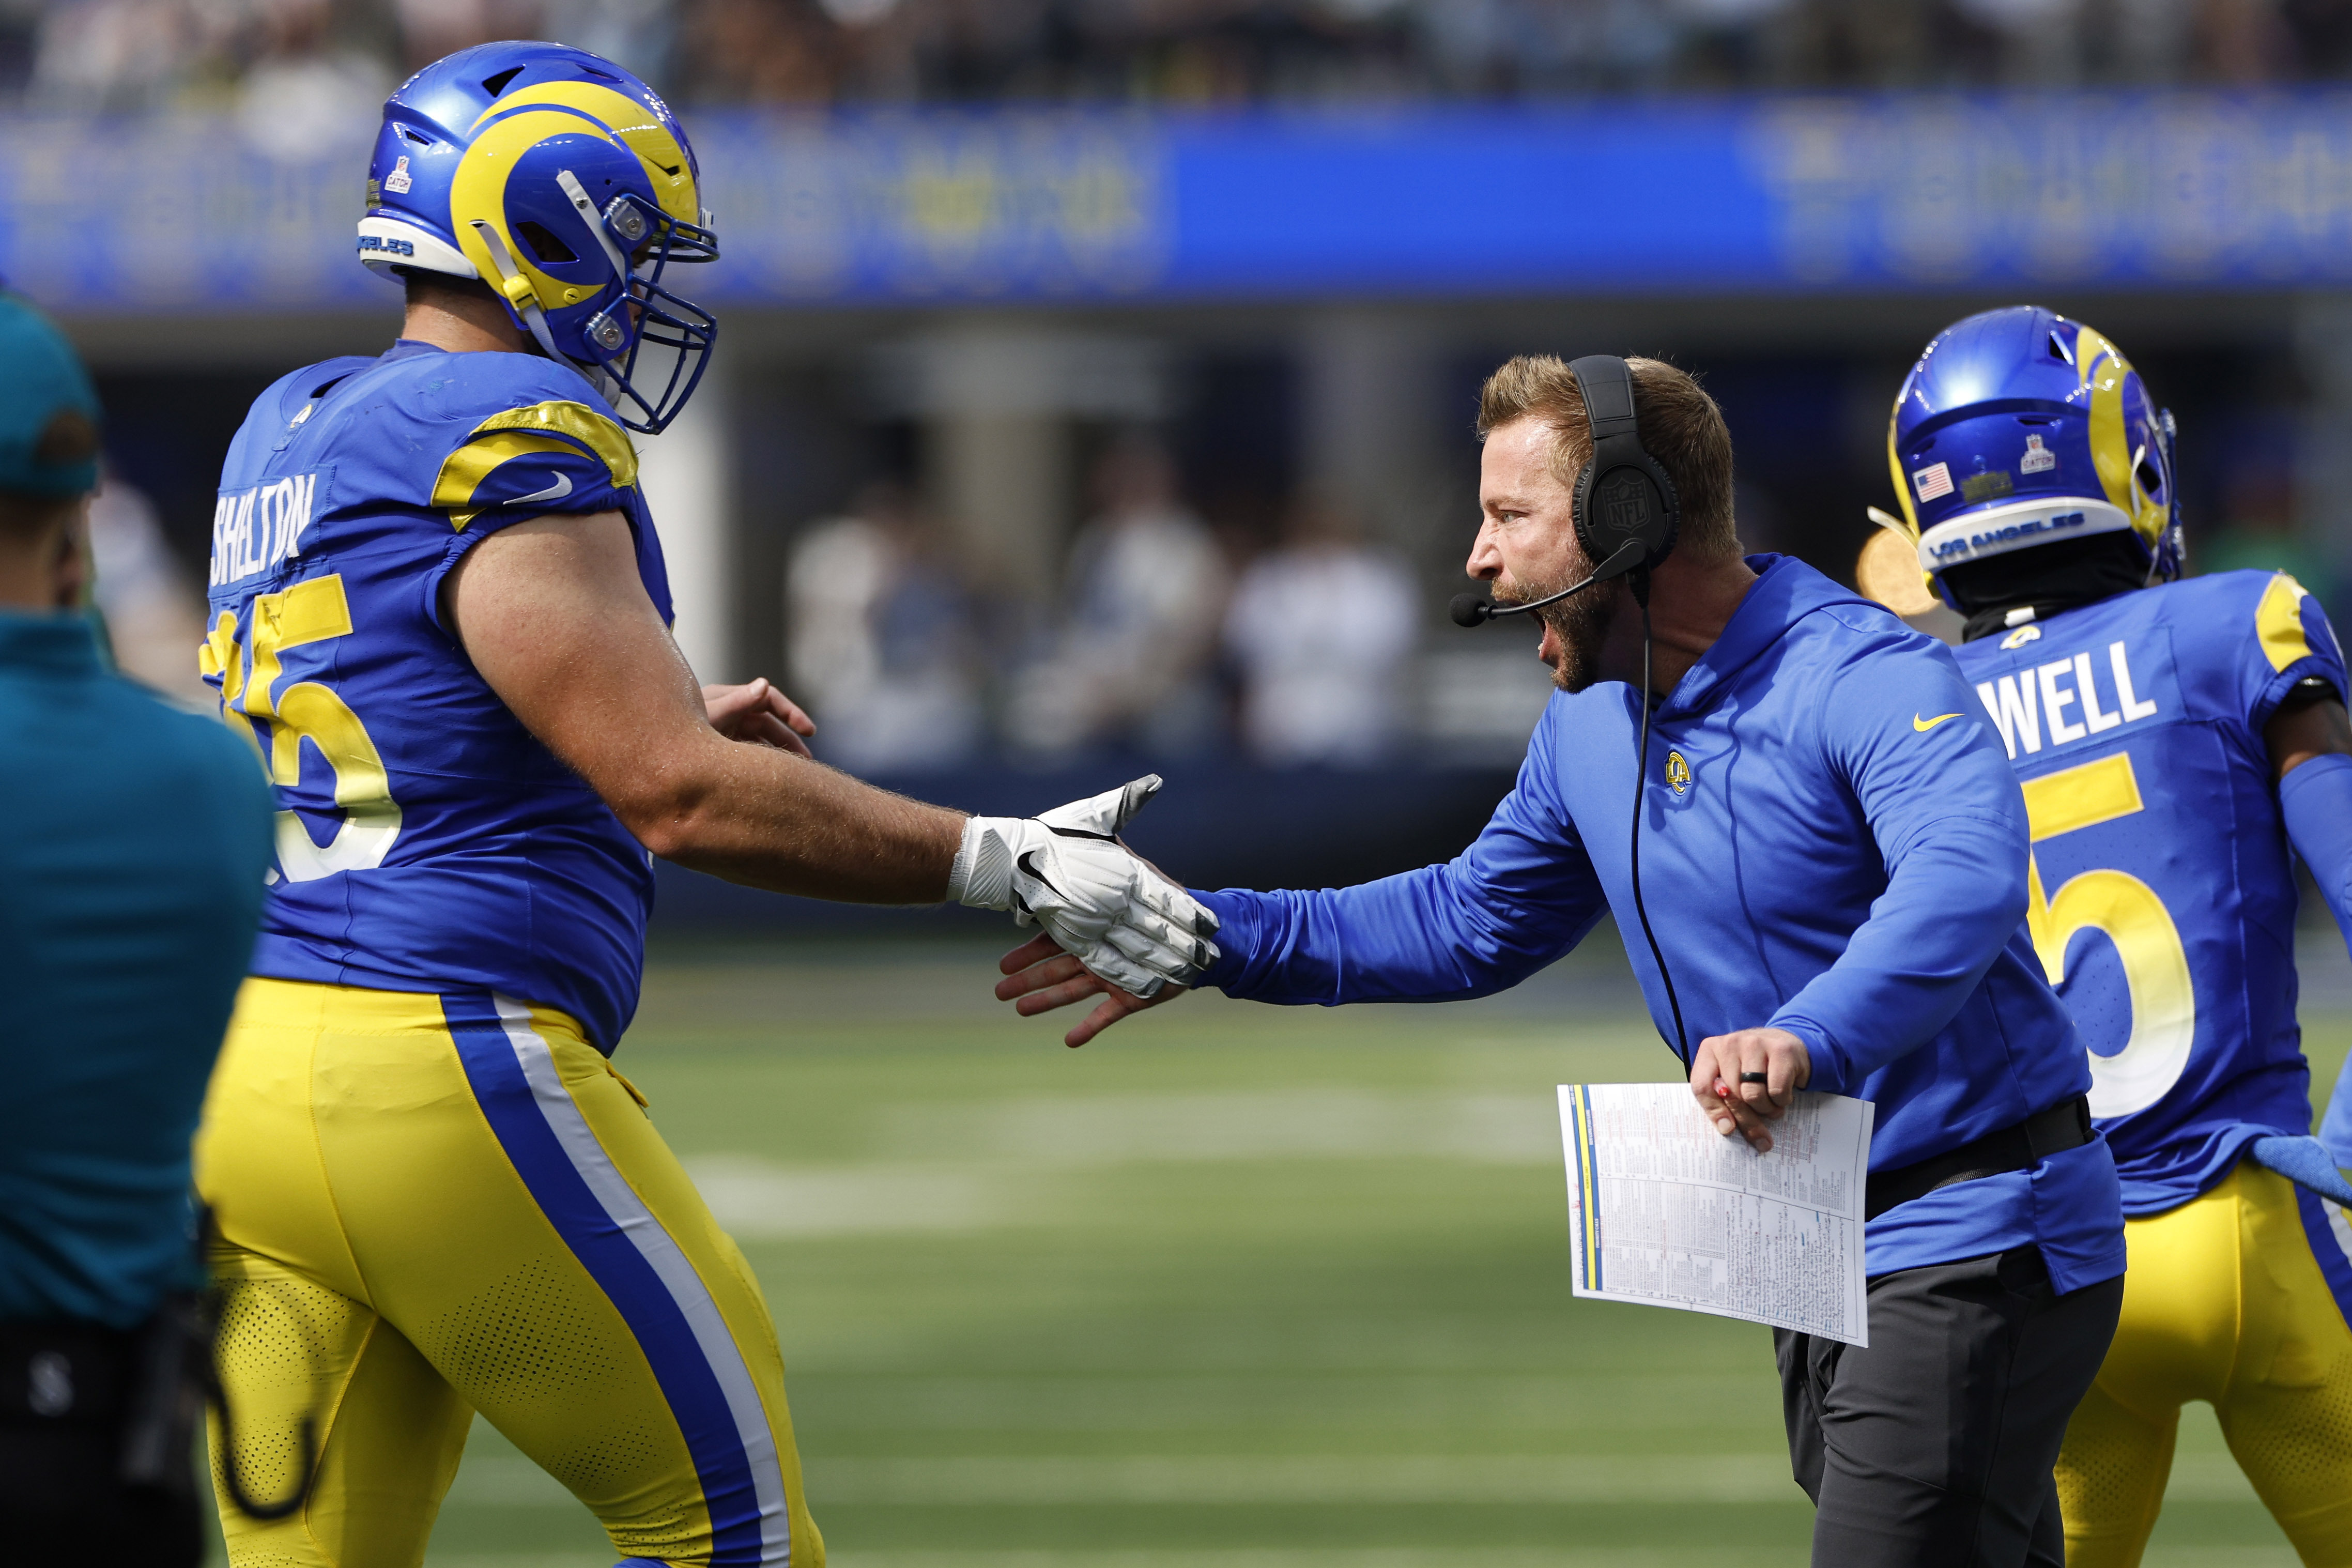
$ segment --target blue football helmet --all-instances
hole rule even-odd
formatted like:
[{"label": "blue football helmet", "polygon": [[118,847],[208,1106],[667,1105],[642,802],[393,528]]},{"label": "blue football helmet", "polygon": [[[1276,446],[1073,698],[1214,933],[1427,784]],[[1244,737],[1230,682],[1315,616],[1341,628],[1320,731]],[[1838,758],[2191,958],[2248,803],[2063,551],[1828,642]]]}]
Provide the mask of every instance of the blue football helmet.
[{"label": "blue football helmet", "polygon": [[[652,435],[671,423],[698,384],[718,329],[712,314],[669,291],[661,281],[668,264],[711,261],[719,254],[709,214],[699,206],[698,167],[684,132],[663,100],[632,74],[590,53],[549,42],[498,42],[462,50],[419,71],[388,100],[367,183],[367,213],[358,225],[359,257],[386,277],[408,268],[485,280],[502,297],[513,320],[550,356],[579,367],[600,385],[629,428]],[[636,384],[646,345],[665,351],[647,370],[648,387]]]},{"label": "blue football helmet", "polygon": [[2136,542],[2150,584],[2178,578],[2184,564],[2173,464],[2171,416],[2157,409],[2139,375],[2113,342],[2091,328],[2038,307],[2018,306],[1976,314],[1949,327],[1932,340],[1903,384],[1889,423],[1888,453],[1894,480],[1927,582],[1948,603],[1964,609],[1942,577],[1952,567],[2066,539],[2119,532]]}]

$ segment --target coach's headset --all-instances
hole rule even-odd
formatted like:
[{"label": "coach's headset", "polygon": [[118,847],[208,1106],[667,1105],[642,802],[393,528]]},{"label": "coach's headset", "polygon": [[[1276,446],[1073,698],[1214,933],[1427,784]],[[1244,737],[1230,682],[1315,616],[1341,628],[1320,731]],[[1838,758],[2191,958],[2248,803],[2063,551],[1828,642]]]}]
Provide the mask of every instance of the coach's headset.
[{"label": "coach's headset", "polygon": [[1630,367],[1617,355],[1593,355],[1577,359],[1569,367],[1583,395],[1593,452],[1573,484],[1571,518],[1577,539],[1588,560],[1600,563],[1588,578],[1542,599],[1499,606],[1467,592],[1452,600],[1450,616],[1459,626],[1471,628],[1491,619],[1537,611],[1601,583],[1631,574],[1633,596],[1646,610],[1649,572],[1668,558],[1678,534],[1679,504],[1673,480],[1640,444]]},{"label": "coach's headset", "polygon": [[1645,911],[1639,870],[1641,808],[1650,736],[1652,644],[1649,603],[1650,573],[1670,555],[1679,531],[1679,504],[1673,480],[1640,443],[1631,371],[1624,359],[1610,354],[1577,358],[1569,367],[1583,395],[1592,451],[1572,486],[1571,523],[1587,560],[1600,563],[1586,579],[1542,599],[1499,606],[1471,593],[1454,598],[1449,612],[1455,624],[1469,628],[1502,616],[1532,613],[1608,580],[1629,575],[1629,589],[1642,613],[1643,639],[1640,741],[1629,858],[1633,892],[1641,925],[1665,988],[1676,1030],[1675,1050],[1687,1069],[1691,1053],[1674,982]]}]

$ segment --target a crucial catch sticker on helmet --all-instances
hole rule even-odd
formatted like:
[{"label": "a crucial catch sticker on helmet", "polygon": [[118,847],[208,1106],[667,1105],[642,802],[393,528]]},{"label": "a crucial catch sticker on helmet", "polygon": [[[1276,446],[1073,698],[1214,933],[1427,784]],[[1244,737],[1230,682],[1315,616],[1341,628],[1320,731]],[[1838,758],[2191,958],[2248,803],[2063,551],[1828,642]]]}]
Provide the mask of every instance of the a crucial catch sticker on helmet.
[{"label": "a crucial catch sticker on helmet", "polygon": [[414,181],[410,169],[410,158],[404,154],[397,157],[394,168],[385,175],[382,183],[382,189],[392,194],[405,195],[412,189]]},{"label": "a crucial catch sticker on helmet", "polygon": [[1939,462],[1927,468],[1914,471],[1912,475],[1918,501],[1924,502],[1949,494],[1953,489],[1948,463]]},{"label": "a crucial catch sticker on helmet", "polygon": [[223,586],[276,568],[299,555],[304,536],[314,517],[323,470],[292,476],[218,496],[213,528],[209,586]]},{"label": "a crucial catch sticker on helmet", "polygon": [[2035,434],[2026,437],[2026,448],[2019,462],[2019,469],[2021,473],[2030,474],[2048,471],[2054,468],[2057,463],[2056,454],[2046,447],[2042,435]]}]

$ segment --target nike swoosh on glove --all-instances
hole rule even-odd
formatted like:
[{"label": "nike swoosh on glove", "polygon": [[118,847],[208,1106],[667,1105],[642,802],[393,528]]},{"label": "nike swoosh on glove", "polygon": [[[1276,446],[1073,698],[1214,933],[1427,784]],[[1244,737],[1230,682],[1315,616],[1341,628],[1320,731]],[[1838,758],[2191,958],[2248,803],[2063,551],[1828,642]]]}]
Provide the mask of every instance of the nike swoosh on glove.
[{"label": "nike swoosh on glove", "polygon": [[1179,886],[1155,871],[1118,840],[1118,833],[1159,791],[1163,781],[1156,773],[1032,818],[970,817],[950,879],[950,894],[966,906],[1014,911],[1018,925],[1038,924],[1096,976],[1139,996],[1153,996],[1167,983],[1190,987],[1220,952],[1209,937],[1217,930],[1217,918]]}]

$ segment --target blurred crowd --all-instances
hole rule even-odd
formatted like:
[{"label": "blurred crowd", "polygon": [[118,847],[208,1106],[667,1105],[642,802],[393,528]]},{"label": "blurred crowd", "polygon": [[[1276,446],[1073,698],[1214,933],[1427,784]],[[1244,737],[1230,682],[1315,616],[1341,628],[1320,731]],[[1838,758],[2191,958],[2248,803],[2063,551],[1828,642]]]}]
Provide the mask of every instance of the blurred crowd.
[{"label": "blurred crowd", "polygon": [[[1167,450],[1147,432],[1113,441],[1090,466],[1085,521],[1065,543],[1059,581],[1015,585],[906,484],[869,482],[840,514],[812,521],[791,535],[782,590],[785,637],[781,671],[768,650],[748,651],[819,720],[821,755],[856,772],[889,775],[1005,761],[1037,768],[1113,756],[1146,763],[1231,759],[1269,767],[1393,768],[1401,761],[1510,762],[1549,690],[1525,637],[1455,637],[1436,613],[1439,600],[1459,584],[1449,570],[1434,580],[1364,531],[1348,511],[1309,493],[1294,498],[1274,526],[1206,521],[1188,501]],[[162,692],[210,707],[190,652],[205,632],[200,568],[176,555],[146,494],[110,474],[91,509],[96,596],[120,667]],[[2287,569],[2328,605],[2343,587],[2331,556],[2296,527],[2287,468],[2241,429],[2234,444],[2257,450],[2229,471],[2214,500],[2214,522],[2190,528],[2191,570]],[[1740,535],[1749,549],[1790,549],[1761,491],[1742,489]],[[1806,552],[1823,569],[1842,574],[1853,541],[1841,533]]]},{"label": "blurred crowd", "polygon": [[2281,82],[2352,75],[2352,0],[0,0],[0,92],[40,107],[110,110],[287,103],[346,109],[377,98],[407,71],[458,47],[496,38],[545,37],[574,43],[631,66],[680,102],[805,105],[995,100],[1171,105],[1444,98],[1484,99],[1683,88],[2036,86]]},{"label": "blurred crowd", "polygon": [[1346,513],[1308,498],[1292,505],[1277,539],[1255,550],[1212,529],[1182,500],[1168,456],[1149,438],[1128,437],[1102,456],[1092,479],[1093,515],[1071,539],[1063,592],[1044,601],[1006,601],[908,490],[889,483],[868,487],[849,514],[815,523],[796,539],[787,573],[788,687],[816,716],[826,757],[852,769],[887,772],[948,766],[990,752],[1044,764],[1107,751],[1160,759],[1240,752],[1268,765],[1370,766],[1391,757],[1421,710],[1412,658],[1426,609],[1411,569],[1396,553],[1365,541]]}]

